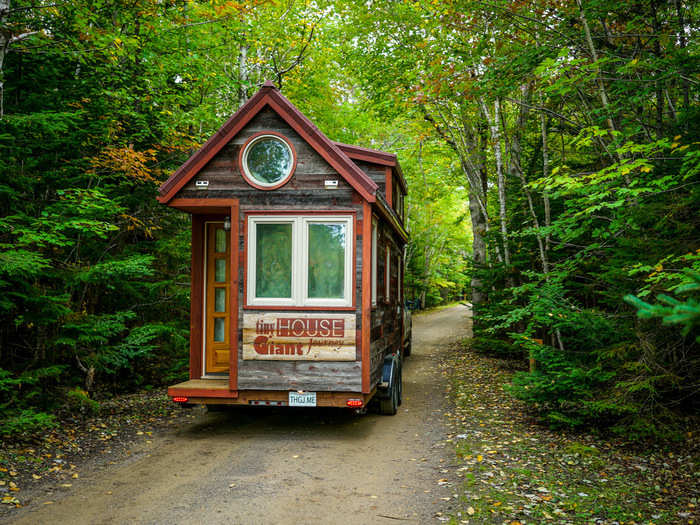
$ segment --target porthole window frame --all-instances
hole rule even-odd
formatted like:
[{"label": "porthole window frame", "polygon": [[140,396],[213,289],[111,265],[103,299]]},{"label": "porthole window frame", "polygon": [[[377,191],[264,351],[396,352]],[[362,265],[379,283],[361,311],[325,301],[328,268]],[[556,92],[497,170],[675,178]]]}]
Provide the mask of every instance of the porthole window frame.
[{"label": "porthole window frame", "polygon": [[[289,139],[280,133],[274,131],[266,130],[254,134],[244,143],[239,152],[238,163],[240,172],[246,182],[251,186],[257,189],[264,190],[273,190],[279,188],[289,182],[293,176],[297,165],[297,154],[293,145]],[[249,172],[245,156],[248,150],[258,141],[268,137],[272,137],[281,140],[287,147],[291,153],[292,157],[292,163],[288,173],[281,180],[271,184],[264,184],[259,181]]]}]

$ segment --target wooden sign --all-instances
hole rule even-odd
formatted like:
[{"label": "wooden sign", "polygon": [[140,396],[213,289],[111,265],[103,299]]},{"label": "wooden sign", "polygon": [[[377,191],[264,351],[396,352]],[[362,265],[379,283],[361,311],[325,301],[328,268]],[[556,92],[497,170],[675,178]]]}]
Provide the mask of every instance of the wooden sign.
[{"label": "wooden sign", "polygon": [[273,312],[269,313],[245,313],[243,317],[243,360],[288,360],[311,361],[354,361],[356,357],[356,337],[355,314],[332,314],[286,313]]}]

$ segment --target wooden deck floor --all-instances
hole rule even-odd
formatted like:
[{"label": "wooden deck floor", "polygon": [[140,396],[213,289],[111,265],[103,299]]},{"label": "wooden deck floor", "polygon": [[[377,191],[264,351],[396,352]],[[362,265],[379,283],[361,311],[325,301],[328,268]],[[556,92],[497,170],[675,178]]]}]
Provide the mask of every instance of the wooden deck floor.
[{"label": "wooden deck floor", "polygon": [[216,379],[208,378],[206,379],[192,379],[169,387],[169,389],[188,389],[225,390],[229,390],[229,378]]}]

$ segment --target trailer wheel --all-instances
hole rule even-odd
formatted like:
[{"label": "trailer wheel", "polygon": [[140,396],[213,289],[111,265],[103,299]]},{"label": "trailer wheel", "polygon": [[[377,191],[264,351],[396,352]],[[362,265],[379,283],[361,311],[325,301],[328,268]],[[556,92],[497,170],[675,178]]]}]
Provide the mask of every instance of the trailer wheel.
[{"label": "trailer wheel", "polygon": [[412,345],[412,340],[410,337],[404,347],[403,353],[404,357],[407,357],[411,355]]},{"label": "trailer wheel", "polygon": [[392,386],[389,399],[380,399],[380,413],[383,415],[396,415],[398,408],[398,396],[396,387],[393,384]]},{"label": "trailer wheel", "polygon": [[403,361],[402,358],[399,362],[398,377],[398,401],[397,406],[400,406],[402,404],[403,390],[402,371],[403,365]]},{"label": "trailer wheel", "polygon": [[394,381],[393,379],[389,389],[389,396],[385,399],[379,399],[379,412],[383,415],[394,415],[397,413],[400,402],[401,375],[400,368],[393,374]]}]

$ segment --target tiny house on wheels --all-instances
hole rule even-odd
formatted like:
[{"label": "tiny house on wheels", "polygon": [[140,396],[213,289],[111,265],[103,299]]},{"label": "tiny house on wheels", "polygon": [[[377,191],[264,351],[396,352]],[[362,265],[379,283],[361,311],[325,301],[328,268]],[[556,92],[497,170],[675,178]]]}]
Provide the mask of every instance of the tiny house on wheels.
[{"label": "tiny house on wheels", "polygon": [[259,91],[159,188],[159,202],[192,215],[190,380],[168,388],[168,395],[176,402],[191,404],[243,404],[247,405],[365,407],[375,396],[382,413],[395,414],[401,399],[401,359],[410,349],[410,328],[404,314],[403,285],[403,255],[408,236],[404,224],[406,184],[395,154],[332,142],[268,81]]}]

